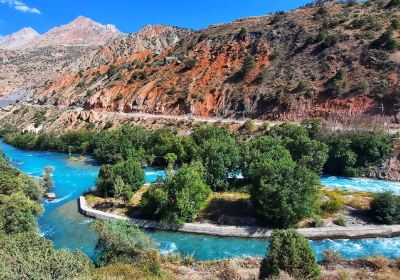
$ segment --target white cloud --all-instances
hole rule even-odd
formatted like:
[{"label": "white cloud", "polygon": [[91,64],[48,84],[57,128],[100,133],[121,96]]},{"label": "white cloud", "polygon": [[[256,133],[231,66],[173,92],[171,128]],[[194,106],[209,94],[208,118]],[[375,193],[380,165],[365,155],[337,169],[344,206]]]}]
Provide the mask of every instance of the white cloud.
[{"label": "white cloud", "polygon": [[24,13],[30,13],[37,14],[41,14],[40,10],[37,10],[39,9],[33,7],[29,7],[28,5],[21,1],[17,0],[0,0],[0,3],[3,4],[8,4],[8,5],[16,10],[20,11]]}]

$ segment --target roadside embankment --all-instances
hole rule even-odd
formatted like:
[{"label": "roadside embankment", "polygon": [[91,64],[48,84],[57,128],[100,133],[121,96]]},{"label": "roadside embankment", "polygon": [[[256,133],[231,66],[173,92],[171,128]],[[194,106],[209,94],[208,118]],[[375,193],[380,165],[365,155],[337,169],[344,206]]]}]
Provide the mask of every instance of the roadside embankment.
[{"label": "roadside embankment", "polygon": [[[85,197],[81,196],[78,200],[79,211],[86,216],[97,219],[122,220],[129,220],[144,229],[171,231],[226,237],[254,238],[267,239],[271,236],[273,229],[258,227],[221,226],[211,224],[187,223],[180,228],[165,226],[156,221],[137,219],[127,217],[105,212],[91,208],[87,204]],[[330,239],[351,239],[372,238],[383,237],[387,238],[400,236],[400,225],[368,225],[364,226],[338,227],[305,228],[298,229],[299,232],[309,239],[313,240]]]}]

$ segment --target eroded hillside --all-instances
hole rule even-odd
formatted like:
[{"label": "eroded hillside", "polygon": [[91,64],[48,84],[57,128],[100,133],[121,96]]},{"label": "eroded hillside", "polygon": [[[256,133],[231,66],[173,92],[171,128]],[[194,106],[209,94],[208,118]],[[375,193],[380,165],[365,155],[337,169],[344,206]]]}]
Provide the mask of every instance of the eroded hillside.
[{"label": "eroded hillside", "polygon": [[387,1],[371,1],[366,3],[352,4],[326,4],[297,9],[291,12],[239,20],[228,24],[216,25],[194,33],[171,48],[158,55],[145,51],[134,55],[121,58],[113,63],[62,76],[38,91],[37,100],[38,104],[75,105],[97,110],[170,114],[190,114],[202,116],[248,117],[269,119],[298,120],[306,117],[315,116],[341,121],[357,118],[386,118],[390,121],[397,122],[400,68],[399,35],[399,6],[388,5]]}]

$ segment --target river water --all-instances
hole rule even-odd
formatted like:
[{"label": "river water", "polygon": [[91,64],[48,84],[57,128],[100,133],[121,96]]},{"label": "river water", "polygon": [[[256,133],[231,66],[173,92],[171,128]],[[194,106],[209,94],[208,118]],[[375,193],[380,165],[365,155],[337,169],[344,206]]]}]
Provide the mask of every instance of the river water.
[{"label": "river water", "polygon": [[[93,258],[95,257],[95,245],[97,237],[90,230],[90,224],[92,220],[78,213],[76,199],[84,192],[93,186],[100,167],[90,158],[85,162],[76,162],[69,160],[70,156],[62,153],[33,151],[23,151],[4,143],[0,141],[0,149],[3,150],[14,166],[30,176],[42,176],[44,167],[53,166],[54,191],[58,199],[50,203],[43,202],[45,213],[39,218],[40,234],[53,241],[57,248],[79,249]],[[161,253],[174,252],[179,252],[184,255],[192,255],[199,260],[213,260],[227,258],[257,256],[264,256],[268,245],[266,240],[215,237],[202,235],[156,231],[147,233],[158,242]],[[384,255],[391,258],[400,257],[400,238],[378,238],[374,239],[310,241],[313,249],[320,260],[324,250],[330,249],[338,252],[347,258],[357,258],[375,255]],[[341,187],[343,182],[348,189],[351,184],[346,180],[350,180],[355,187],[361,187],[358,179],[351,179],[332,177],[323,177],[322,182],[328,182],[331,187]],[[146,172],[146,182],[150,183],[155,181],[160,176],[164,176],[164,171],[148,168]],[[375,191],[380,184],[386,188],[393,188],[397,190],[398,183],[379,181],[373,181]],[[362,179],[361,184],[365,184],[367,179]]]}]

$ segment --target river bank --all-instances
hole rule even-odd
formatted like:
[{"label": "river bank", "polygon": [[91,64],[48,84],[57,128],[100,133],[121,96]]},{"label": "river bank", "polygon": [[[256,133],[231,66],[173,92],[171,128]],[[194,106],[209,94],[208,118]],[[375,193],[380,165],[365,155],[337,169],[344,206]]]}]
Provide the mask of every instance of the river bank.
[{"label": "river bank", "polygon": [[[177,228],[165,226],[155,221],[139,219],[135,219],[124,216],[113,214],[90,208],[87,204],[85,197],[81,196],[78,200],[79,211],[88,217],[99,219],[120,220],[128,220],[142,228],[147,229],[155,230],[174,231],[187,233],[209,235],[223,237],[257,238],[264,239],[269,239],[273,231],[272,229],[257,227],[222,226],[210,224],[186,223],[182,228]],[[394,225],[390,226],[382,225],[368,225],[364,226],[338,227],[305,228],[298,229],[299,232],[309,239],[313,240],[334,239],[349,239],[372,238],[382,237],[383,238],[396,237],[400,236],[400,225]]]}]

